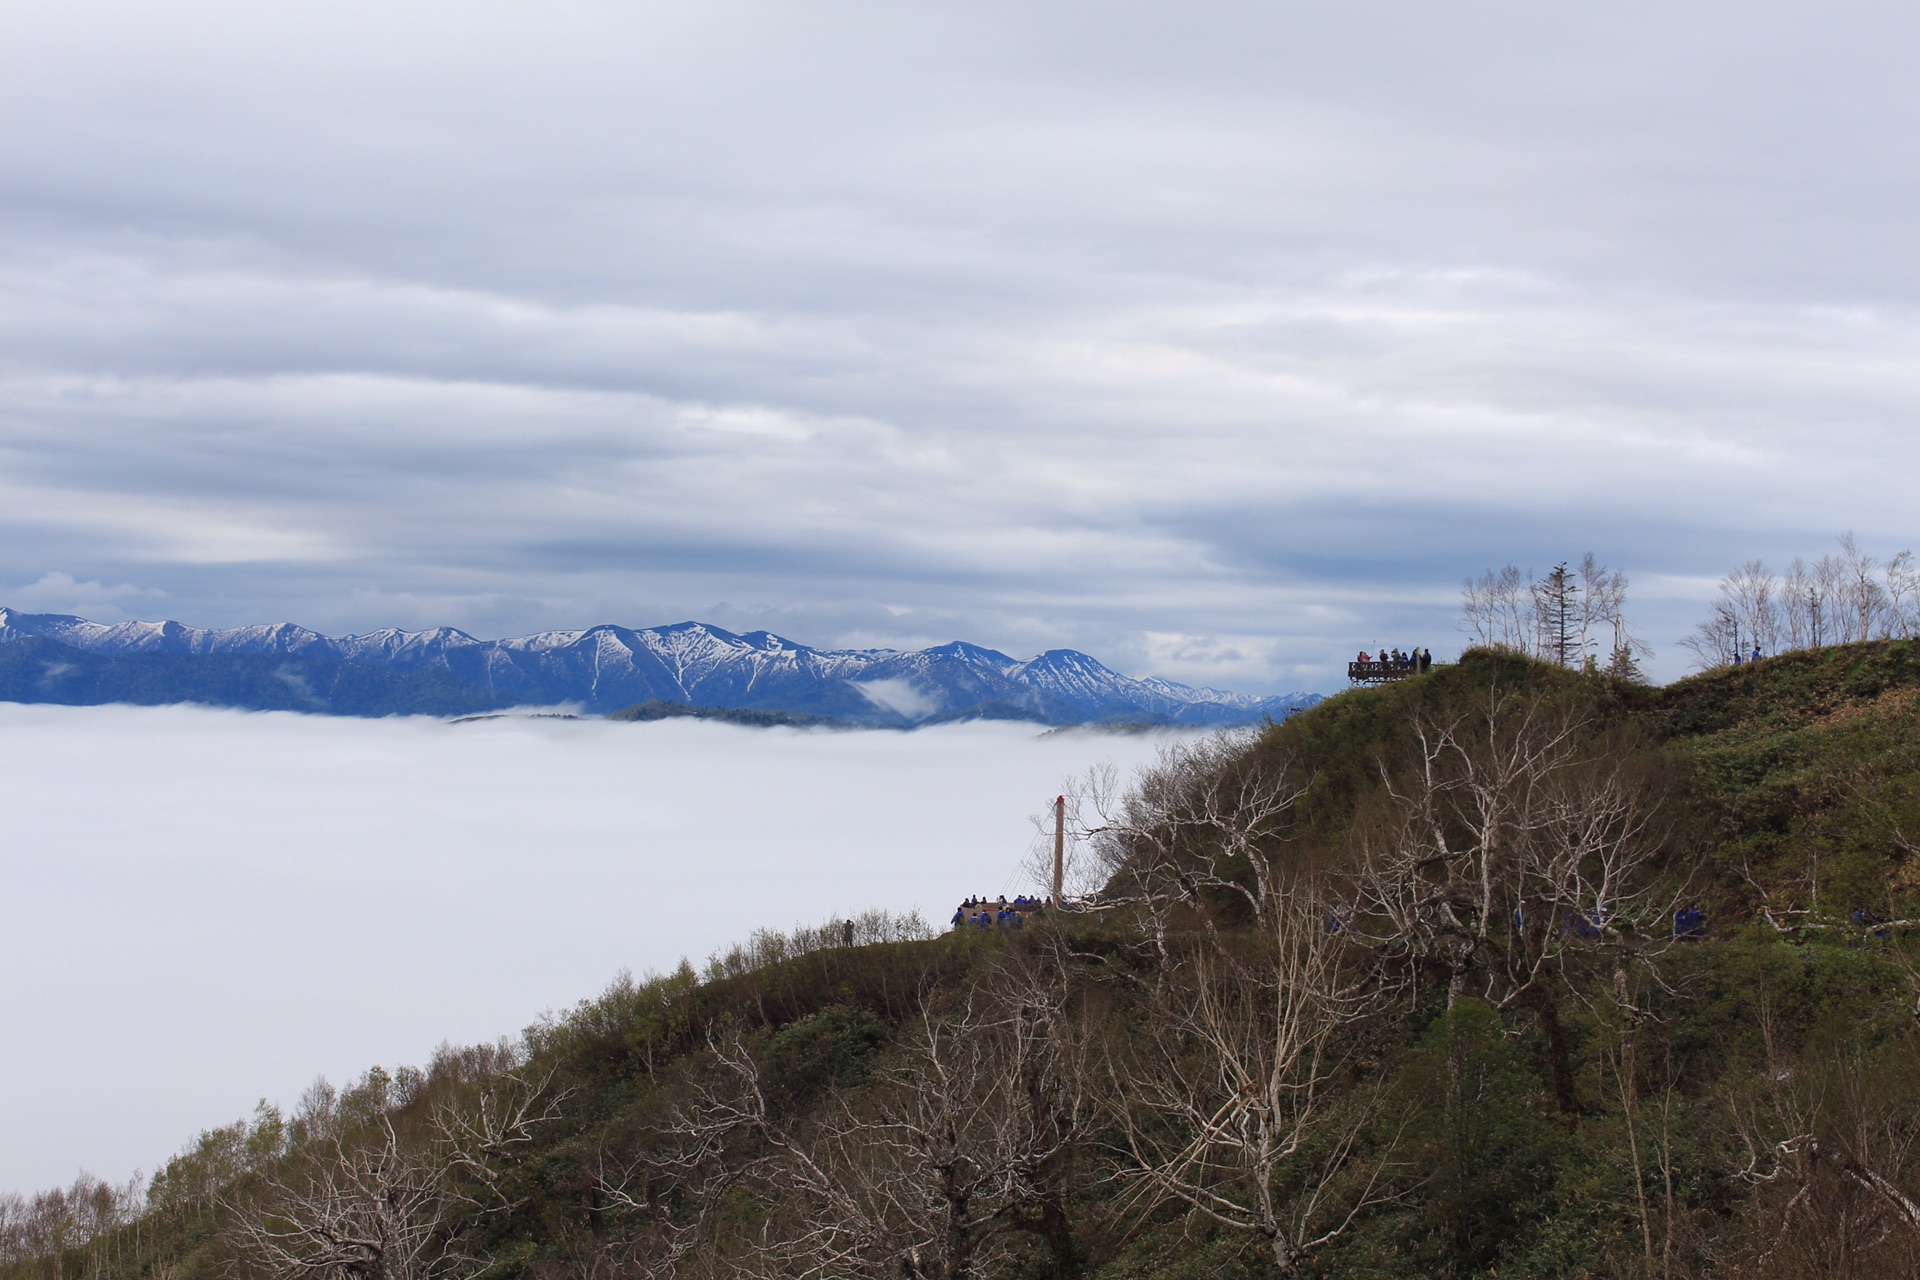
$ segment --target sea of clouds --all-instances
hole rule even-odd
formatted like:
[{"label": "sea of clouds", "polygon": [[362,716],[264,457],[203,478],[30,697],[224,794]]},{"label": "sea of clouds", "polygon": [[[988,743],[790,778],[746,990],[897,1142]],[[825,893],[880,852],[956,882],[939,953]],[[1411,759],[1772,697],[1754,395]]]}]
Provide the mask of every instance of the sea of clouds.
[{"label": "sea of clouds", "polygon": [[870,906],[921,910],[938,925],[963,895],[1031,888],[1020,869],[1035,835],[1031,822],[1068,778],[1106,760],[1126,771],[1152,759],[1167,737],[1042,733],[1031,726],[977,723],[904,733],[741,729],[727,725],[512,718],[453,724],[429,719],[356,720],[183,708],[0,706],[0,773],[8,782],[0,870],[0,1018],[8,1047],[0,1062],[0,1190],[29,1190],[67,1181],[82,1168],[114,1180],[157,1166],[199,1131],[246,1115],[261,1096],[286,1106],[319,1074],[339,1081],[373,1066],[423,1061],[440,1041],[490,1040],[600,991],[621,970],[671,969],[684,955],[697,963],[758,927],[816,923]]}]

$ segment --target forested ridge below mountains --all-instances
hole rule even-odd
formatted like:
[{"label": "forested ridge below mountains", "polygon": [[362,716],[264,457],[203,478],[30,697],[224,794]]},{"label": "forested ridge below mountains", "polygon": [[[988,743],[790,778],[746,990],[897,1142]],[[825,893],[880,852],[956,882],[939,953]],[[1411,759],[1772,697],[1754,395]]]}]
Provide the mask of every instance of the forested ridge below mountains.
[{"label": "forested ridge below mountains", "polygon": [[964,928],[933,938],[870,915],[849,947],[836,930],[759,936],[695,970],[628,980],[497,1045],[445,1050],[423,1069],[384,1070],[201,1136],[142,1189],[86,1184],[5,1204],[0,1277],[1085,1277],[1089,1280],[1274,1276],[1912,1277],[1920,1264],[1920,643],[1892,641],[1800,652],[1655,688],[1485,650],[1388,687],[1349,692],[1267,728],[1179,746],[1123,793],[1096,772],[1070,799],[1081,851],[1103,886],[1093,903],[1012,932]]}]

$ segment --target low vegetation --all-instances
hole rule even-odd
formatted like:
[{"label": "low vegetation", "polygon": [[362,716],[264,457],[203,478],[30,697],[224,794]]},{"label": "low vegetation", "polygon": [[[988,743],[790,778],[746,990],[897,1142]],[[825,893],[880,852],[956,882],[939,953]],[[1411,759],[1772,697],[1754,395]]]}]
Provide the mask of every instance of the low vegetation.
[{"label": "low vegetation", "polygon": [[381,1073],[204,1135],[142,1189],[93,1183],[0,1204],[0,1277],[48,1277],[1029,1277],[1914,1276],[1920,1265],[1920,974],[1910,940],[1920,919],[1920,643],[1888,641],[1797,652],[1659,688],[1489,649],[1387,688],[1350,692],[1263,731],[1176,748],[1128,791],[1095,774],[1072,800],[1083,852],[1102,887],[1097,906],[1013,933],[947,932],[880,915],[790,937],[766,934],[700,972],[629,980],[501,1045],[444,1051],[423,1069]]}]

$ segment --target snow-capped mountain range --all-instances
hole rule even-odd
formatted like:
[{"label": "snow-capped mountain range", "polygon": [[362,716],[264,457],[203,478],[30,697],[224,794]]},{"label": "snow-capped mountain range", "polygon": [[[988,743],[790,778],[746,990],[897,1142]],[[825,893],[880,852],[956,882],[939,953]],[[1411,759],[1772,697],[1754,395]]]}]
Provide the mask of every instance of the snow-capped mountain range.
[{"label": "snow-capped mountain range", "polygon": [[174,621],[103,624],[68,615],[26,614],[0,607],[0,698],[35,702],[188,701],[376,714],[426,710],[453,713],[513,706],[574,704],[602,714],[654,699],[727,709],[781,711],[870,724],[909,724],[982,717],[1064,724],[1109,722],[1212,725],[1280,718],[1318,700],[1312,693],[1258,697],[1122,675],[1077,650],[1052,650],[1024,661],[961,641],[919,651],[815,649],[760,630],[740,635],[696,621],[637,630],[611,625],[486,641],[448,627],[415,632],[392,629],[334,638],[288,623],[221,629],[194,628]]}]

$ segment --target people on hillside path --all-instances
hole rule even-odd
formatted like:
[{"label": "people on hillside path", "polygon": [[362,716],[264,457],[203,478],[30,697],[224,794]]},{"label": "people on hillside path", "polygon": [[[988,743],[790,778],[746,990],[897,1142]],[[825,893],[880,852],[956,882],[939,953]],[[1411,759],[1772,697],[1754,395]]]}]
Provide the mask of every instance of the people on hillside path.
[{"label": "people on hillside path", "polygon": [[[1011,930],[1023,929],[1029,916],[1046,912],[1054,908],[1055,904],[1051,896],[1043,898],[1022,893],[1008,899],[1004,894],[993,898],[982,895],[973,895],[963,902],[950,919],[950,926],[955,929],[967,928]],[[851,937],[852,921],[845,925]]]}]

